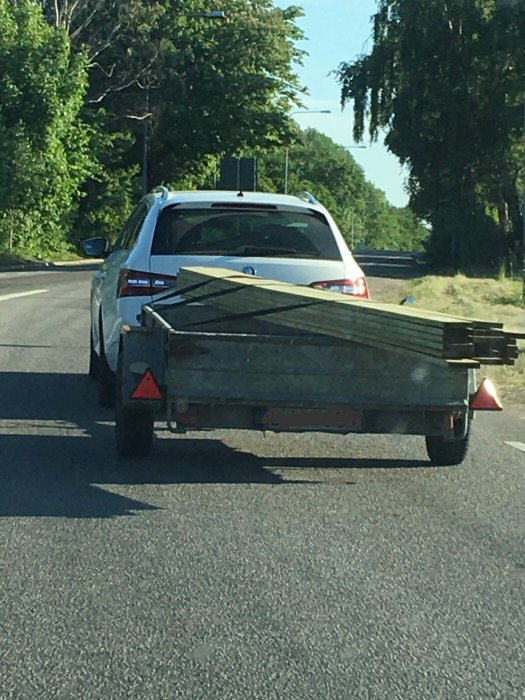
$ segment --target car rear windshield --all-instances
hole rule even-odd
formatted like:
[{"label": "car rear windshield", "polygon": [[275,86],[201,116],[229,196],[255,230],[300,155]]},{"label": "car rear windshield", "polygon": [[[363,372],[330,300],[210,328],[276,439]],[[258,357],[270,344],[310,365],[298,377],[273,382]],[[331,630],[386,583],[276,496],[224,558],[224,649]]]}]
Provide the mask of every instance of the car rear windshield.
[{"label": "car rear windshield", "polygon": [[314,211],[292,211],[221,208],[216,207],[203,209],[193,209],[170,207],[162,211],[157,222],[152,247],[152,255],[216,255],[254,257],[291,257],[341,260],[341,255],[330,226],[322,214]]}]

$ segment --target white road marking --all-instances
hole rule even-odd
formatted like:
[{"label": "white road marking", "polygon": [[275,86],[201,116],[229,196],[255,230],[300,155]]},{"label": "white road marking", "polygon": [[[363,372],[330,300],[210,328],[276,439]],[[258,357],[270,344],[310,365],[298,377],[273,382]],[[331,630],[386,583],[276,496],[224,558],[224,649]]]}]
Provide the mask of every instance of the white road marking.
[{"label": "white road marking", "polygon": [[506,444],[510,446],[523,452],[525,452],[525,443],[519,442],[514,442],[506,441],[505,445]]},{"label": "white road marking", "polygon": [[40,289],[36,290],[28,291],[24,292],[14,293],[4,295],[0,295],[0,302],[29,296],[39,294],[46,293],[50,290],[46,289]]},{"label": "white road marking", "polygon": [[31,419],[7,419],[5,420],[0,420],[0,436],[30,436],[28,435],[51,437],[76,437],[89,438],[90,435],[87,429],[73,422],[57,420]]}]

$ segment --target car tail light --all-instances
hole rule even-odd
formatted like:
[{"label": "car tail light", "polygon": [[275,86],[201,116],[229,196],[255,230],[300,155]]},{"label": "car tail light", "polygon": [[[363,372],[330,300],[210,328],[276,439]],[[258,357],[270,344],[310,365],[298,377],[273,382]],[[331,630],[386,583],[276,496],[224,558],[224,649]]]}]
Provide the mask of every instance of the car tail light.
[{"label": "car tail light", "polygon": [[165,275],[127,269],[122,269],[119,274],[117,290],[117,297],[142,296],[151,296],[160,292],[164,291],[168,288],[174,286],[176,280],[176,276]]},{"label": "car tail light", "polygon": [[366,278],[364,276],[353,279],[332,280],[324,281],[318,281],[310,284],[310,287],[317,289],[321,289],[338,293],[349,294],[361,298],[369,298],[369,293]]}]

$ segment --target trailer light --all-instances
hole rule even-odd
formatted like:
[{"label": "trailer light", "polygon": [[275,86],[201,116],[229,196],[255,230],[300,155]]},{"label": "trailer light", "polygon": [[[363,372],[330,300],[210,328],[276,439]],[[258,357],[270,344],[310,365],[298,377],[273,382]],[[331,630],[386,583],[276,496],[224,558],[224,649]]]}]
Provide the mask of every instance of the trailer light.
[{"label": "trailer light", "polygon": [[497,391],[492,381],[488,379],[484,379],[471,399],[469,406],[471,410],[500,411],[504,408],[503,407],[497,393]]},{"label": "trailer light", "polygon": [[318,281],[310,284],[310,288],[321,289],[327,291],[352,295],[361,298],[369,298],[369,293],[367,283],[365,277],[360,277],[353,279],[332,280],[324,281]]},{"label": "trailer light", "polygon": [[159,386],[151,370],[147,369],[143,376],[131,395],[131,399],[148,400],[162,400],[162,394]]},{"label": "trailer light", "polygon": [[176,280],[176,276],[162,275],[128,269],[121,269],[119,275],[117,290],[117,297],[142,296],[151,296],[175,285]]}]

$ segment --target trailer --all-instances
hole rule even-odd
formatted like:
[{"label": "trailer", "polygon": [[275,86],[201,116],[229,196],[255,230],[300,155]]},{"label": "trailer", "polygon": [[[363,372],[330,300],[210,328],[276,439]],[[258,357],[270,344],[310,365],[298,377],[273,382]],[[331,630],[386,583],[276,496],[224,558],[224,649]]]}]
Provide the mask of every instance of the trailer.
[{"label": "trailer", "polygon": [[156,420],[164,419],[169,430],[176,433],[225,429],[299,433],[309,431],[345,434],[355,433],[419,435],[424,437],[430,462],[436,465],[458,465],[467,453],[471,425],[475,409],[501,410],[501,405],[490,383],[485,381],[476,389],[476,362],[443,360],[413,353],[391,352],[357,343],[291,329],[245,314],[231,317],[213,307],[180,301],[143,306],[138,325],[122,327],[116,383],[116,442],[118,454],[127,457],[145,457],[152,448]]}]

